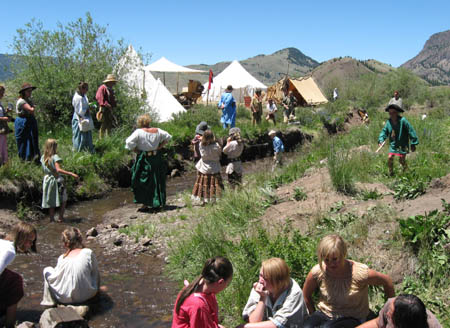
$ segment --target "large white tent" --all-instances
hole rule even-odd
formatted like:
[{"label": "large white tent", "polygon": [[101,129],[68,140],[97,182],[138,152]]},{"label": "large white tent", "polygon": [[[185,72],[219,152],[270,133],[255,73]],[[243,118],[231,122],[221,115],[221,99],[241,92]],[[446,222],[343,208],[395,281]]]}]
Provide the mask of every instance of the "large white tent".
[{"label": "large white tent", "polygon": [[183,107],[173,96],[170,92],[159,79],[155,79],[148,68],[148,66],[144,66],[142,60],[132,46],[130,45],[126,53],[119,61],[116,67],[116,71],[120,79],[126,82],[135,96],[142,97],[145,99],[146,108],[145,111],[149,111],[157,114],[159,121],[163,122],[171,120],[173,114],[186,111]]},{"label": "large white tent", "polygon": [[204,101],[219,102],[222,93],[224,92],[228,85],[232,85],[233,89],[232,93],[237,102],[244,102],[244,96],[252,96],[257,89],[266,90],[268,86],[266,86],[255,78],[248,72],[244,68],[236,59],[231,64],[224,69],[220,74],[213,78],[213,82],[208,95],[208,82],[204,84],[205,90],[202,96]]}]

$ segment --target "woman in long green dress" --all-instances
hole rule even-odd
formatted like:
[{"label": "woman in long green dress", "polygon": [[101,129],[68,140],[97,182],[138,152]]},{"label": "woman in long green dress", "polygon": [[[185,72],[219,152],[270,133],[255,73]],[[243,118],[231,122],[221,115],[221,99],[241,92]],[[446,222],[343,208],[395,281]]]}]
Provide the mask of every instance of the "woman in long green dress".
[{"label": "woman in long green dress", "polygon": [[151,118],[147,113],[138,117],[137,122],[138,127],[126,140],[126,149],[132,150],[138,153],[136,160],[132,168],[132,174],[131,187],[134,194],[134,202],[139,203],[144,205],[138,210],[145,212],[151,209],[156,210],[163,208],[166,202],[166,186],[167,164],[163,157],[161,150],[167,143],[171,139],[171,135],[165,131],[158,128],[150,128]]}]

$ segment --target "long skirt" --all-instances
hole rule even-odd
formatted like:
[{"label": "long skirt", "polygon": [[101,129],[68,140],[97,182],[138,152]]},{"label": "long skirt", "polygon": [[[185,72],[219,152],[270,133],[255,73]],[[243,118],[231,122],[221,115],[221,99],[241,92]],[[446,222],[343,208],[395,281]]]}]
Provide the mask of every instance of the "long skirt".
[{"label": "long skirt", "polygon": [[15,272],[5,268],[0,277],[0,316],[5,314],[7,308],[13,305],[18,303],[24,295],[23,285],[23,281],[21,275]]},{"label": "long skirt", "polygon": [[219,198],[224,187],[223,185],[222,178],[220,172],[215,174],[204,174],[200,172],[197,172],[197,177],[192,194],[194,199],[201,200],[205,202],[213,202],[218,196]]},{"label": "long skirt", "polygon": [[158,152],[156,155],[148,156],[146,152],[141,152],[138,156],[132,168],[131,188],[134,194],[134,202],[142,204],[151,207],[156,208],[165,206],[166,202],[166,183],[167,165],[163,158],[161,153]]},{"label": "long skirt", "polygon": [[84,132],[80,131],[78,123],[78,118],[74,117],[72,120],[72,129],[73,135],[72,139],[73,143],[73,149],[78,152],[83,151],[89,151],[90,153],[94,153],[94,149],[92,135],[92,131],[90,131]]},{"label": "long skirt", "polygon": [[29,161],[37,159],[38,161],[41,157],[40,155],[38,135],[38,127],[37,122],[34,116],[30,116],[26,117],[17,117],[15,120],[15,134],[18,150],[18,154],[21,159]]}]

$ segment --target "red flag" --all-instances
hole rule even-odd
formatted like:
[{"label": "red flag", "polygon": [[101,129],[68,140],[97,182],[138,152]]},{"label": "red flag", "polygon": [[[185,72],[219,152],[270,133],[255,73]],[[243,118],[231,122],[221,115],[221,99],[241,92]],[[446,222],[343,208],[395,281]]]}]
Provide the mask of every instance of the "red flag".
[{"label": "red flag", "polygon": [[209,79],[208,90],[212,89],[211,88],[211,84],[213,83],[213,73],[211,69],[209,71]]}]

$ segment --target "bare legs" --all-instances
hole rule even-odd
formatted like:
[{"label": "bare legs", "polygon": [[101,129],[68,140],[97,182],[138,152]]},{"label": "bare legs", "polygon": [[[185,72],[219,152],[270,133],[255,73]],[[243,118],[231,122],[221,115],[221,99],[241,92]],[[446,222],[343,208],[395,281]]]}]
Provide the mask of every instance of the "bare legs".
[{"label": "bare legs", "polygon": [[[63,202],[59,208],[59,217],[57,221],[58,222],[63,222],[64,215],[66,204],[66,202]],[[54,220],[55,212],[55,208],[49,208],[49,213],[51,223],[52,222],[56,220]]]},{"label": "bare legs", "polygon": [[[394,176],[393,165],[395,155],[390,154],[388,158],[388,167],[390,176]],[[405,172],[407,169],[406,156],[400,156],[399,159],[399,161],[403,168],[403,172]]]}]

